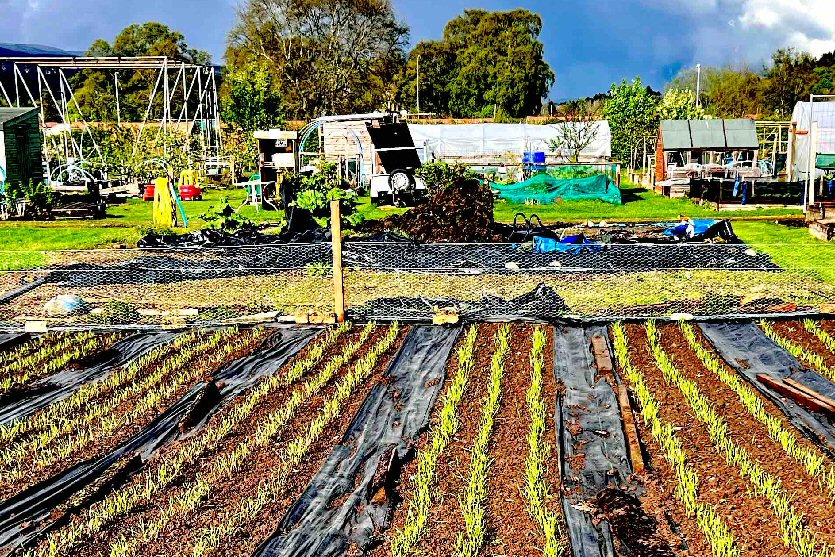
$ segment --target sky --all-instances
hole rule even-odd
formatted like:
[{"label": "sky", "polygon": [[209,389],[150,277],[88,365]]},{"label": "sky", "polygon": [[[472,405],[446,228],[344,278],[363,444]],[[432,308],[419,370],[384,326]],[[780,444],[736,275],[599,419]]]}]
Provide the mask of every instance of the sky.
[{"label": "sky", "polygon": [[[542,36],[547,60],[558,76],[550,97],[556,100],[593,95],[608,90],[612,83],[641,76],[644,81],[659,89],[683,68],[701,65],[747,65],[755,70],[761,68],[775,48],[792,46],[818,55],[835,50],[835,0],[519,0],[512,2],[497,0],[391,0],[398,15],[411,29],[411,42],[441,38],[445,23],[468,8],[504,10],[522,7],[542,14],[544,26]],[[209,51],[217,62],[222,60],[226,35],[234,21],[238,0],[0,0],[0,42],[43,44],[69,50],[84,51],[97,37],[111,41],[126,24],[158,20],[184,33],[189,45]]]}]

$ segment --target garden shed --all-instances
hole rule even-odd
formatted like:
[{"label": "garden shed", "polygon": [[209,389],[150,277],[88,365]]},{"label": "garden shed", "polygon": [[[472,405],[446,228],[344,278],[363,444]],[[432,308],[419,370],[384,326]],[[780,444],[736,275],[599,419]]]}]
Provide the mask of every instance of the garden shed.
[{"label": "garden shed", "polygon": [[712,120],[665,120],[661,122],[656,155],[656,180],[661,181],[673,176],[679,171],[686,172],[692,164],[722,163],[726,155],[731,155],[734,161],[742,160],[755,161],[760,146],[754,120],[746,119],[731,119],[727,120],[716,119]]},{"label": "garden shed", "polygon": [[10,183],[27,183],[31,180],[36,183],[43,181],[43,172],[41,142],[38,109],[30,107],[12,108],[5,107],[0,109],[0,176],[0,180]]}]

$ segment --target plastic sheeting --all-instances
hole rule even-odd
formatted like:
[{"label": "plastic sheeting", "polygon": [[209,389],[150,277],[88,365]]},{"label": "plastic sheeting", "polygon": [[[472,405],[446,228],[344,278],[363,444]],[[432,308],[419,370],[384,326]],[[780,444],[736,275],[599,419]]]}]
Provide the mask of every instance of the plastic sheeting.
[{"label": "plastic sheeting", "polygon": [[86,369],[63,369],[49,376],[32,383],[30,392],[10,401],[0,403],[0,424],[8,424],[18,419],[28,416],[50,404],[60,401],[70,396],[85,383],[95,381],[103,378],[116,368],[174,339],[178,334],[170,332],[160,332],[156,333],[141,333],[133,335],[116,343],[107,352],[108,358]]},{"label": "plastic sheeting", "polygon": [[[815,178],[821,176],[823,172],[814,170],[815,157],[819,154],[835,154],[835,102],[829,101],[818,101],[813,103],[807,102],[798,102],[795,106],[792,117],[792,122],[797,122],[797,129],[809,133],[796,135],[795,160],[794,160],[796,176],[806,181],[809,173],[810,154],[813,158],[812,163]],[[812,122],[817,122],[818,126],[817,145],[811,146],[811,140]]]},{"label": "plastic sheeting", "polygon": [[816,442],[832,456],[835,457],[835,434],[826,416],[811,412],[789,399],[771,390],[757,380],[756,376],[763,373],[780,381],[789,377],[815,391],[829,397],[835,397],[835,385],[818,374],[806,369],[793,357],[774,343],[753,323],[705,323],[700,326],[705,335],[725,361],[755,388],[785,413],[793,424],[808,437]]},{"label": "plastic sheeting", "polygon": [[[409,129],[418,151],[426,154],[426,160],[450,158],[464,158],[483,155],[505,156],[510,153],[521,157],[523,153],[536,151],[565,156],[574,155],[568,152],[555,152],[551,146],[551,141],[560,138],[562,127],[571,124],[561,123],[543,125],[484,123],[482,124],[409,124]],[[611,131],[608,121],[603,120],[595,123],[597,129],[595,139],[580,154],[581,159],[602,159],[611,157]]]},{"label": "plastic sheeting", "polygon": [[323,557],[345,555],[351,545],[367,551],[376,534],[387,528],[392,504],[392,487],[420,434],[427,428],[432,408],[444,383],[447,360],[460,332],[459,328],[452,329],[423,326],[413,328],[399,353],[386,372],[386,378],[371,391],[343,437],[300,498],[291,506],[273,537],[265,542],[254,554],[260,557],[309,556]]},{"label": "plastic sheeting", "polygon": [[560,179],[544,173],[540,173],[533,176],[524,182],[508,185],[493,183],[492,187],[499,192],[499,197],[514,203],[526,203],[534,201],[541,205],[553,204],[558,200],[566,201],[585,200],[597,200],[616,205],[621,205],[621,191],[608,177],[602,174],[585,178],[578,178]]},{"label": "plastic sheeting", "polygon": [[[609,342],[606,326],[594,326],[586,328],[566,327],[555,330],[555,377],[565,388],[564,395],[558,399],[556,420],[561,450],[564,493],[562,501],[574,557],[615,557],[615,553],[610,526],[606,520],[597,521],[593,515],[595,497],[607,487],[625,488],[633,469],[628,457],[628,444],[623,432],[617,397],[608,381],[598,376],[590,346],[593,336],[601,336]],[[582,466],[580,471],[572,466]]]},{"label": "plastic sheeting", "polygon": [[[163,446],[181,436],[194,435],[195,428],[182,435],[179,425],[201,401],[201,396],[208,383],[199,383],[138,433],[121,444],[107,455],[85,461],[28,489],[0,505],[0,550],[7,550],[28,544],[54,527],[60,517],[51,517],[52,511],[100,477],[113,465],[126,456],[137,453],[144,463]],[[227,402],[256,384],[261,377],[274,373],[307,344],[320,329],[312,328],[280,328],[260,349],[226,367],[215,376],[215,381],[222,385],[219,403],[206,409],[205,416],[197,425],[202,425]]]}]

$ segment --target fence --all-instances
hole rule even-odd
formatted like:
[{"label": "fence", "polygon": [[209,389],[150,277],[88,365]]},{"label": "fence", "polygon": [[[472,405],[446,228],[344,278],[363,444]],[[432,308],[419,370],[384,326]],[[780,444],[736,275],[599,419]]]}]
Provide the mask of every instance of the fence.
[{"label": "fence", "polygon": [[[715,318],[810,314],[829,311],[835,303],[835,271],[831,267],[835,246],[824,244],[731,245],[727,244],[626,244],[562,246],[560,253],[536,253],[530,244],[436,244],[344,242],[343,249],[345,307],[349,319],[430,320],[436,313],[456,313],[465,319],[593,319],[668,317],[682,313]],[[163,325],[207,325],[250,318],[270,320],[317,312],[325,315],[334,311],[333,251],[330,244],[287,245],[183,250],[116,250],[61,252],[0,252],[0,329],[20,329],[36,320],[55,326],[157,327]],[[65,311],[80,300],[84,303],[72,314]]]}]

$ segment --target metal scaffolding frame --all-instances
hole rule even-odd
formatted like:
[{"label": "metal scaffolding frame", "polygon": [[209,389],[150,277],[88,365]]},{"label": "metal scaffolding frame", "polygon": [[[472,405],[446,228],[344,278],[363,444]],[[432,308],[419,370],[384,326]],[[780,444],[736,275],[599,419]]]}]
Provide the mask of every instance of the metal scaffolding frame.
[{"label": "metal scaffolding frame", "polygon": [[[11,63],[14,82],[13,96],[0,82],[0,104],[4,101],[10,106],[25,106],[27,101],[39,109],[41,127],[46,130],[46,105],[51,104],[59,112],[62,126],[61,141],[65,159],[84,160],[91,151],[104,158],[67,77],[66,72],[88,70],[113,71],[113,82],[116,100],[116,126],[123,127],[119,73],[152,70],[156,72],[156,79],[134,145],[134,155],[150,122],[159,123],[158,134],[165,135],[181,123],[189,123],[188,129],[193,129],[197,122],[210,122],[211,126],[201,126],[202,161],[219,157],[222,138],[219,115],[219,101],[215,67],[188,63],[165,56],[117,57],[41,57],[0,57],[0,65],[5,69]],[[160,118],[151,118],[155,101],[162,95],[162,114]],[[23,73],[36,72],[37,90],[33,90]],[[83,136],[77,141],[72,134],[73,125],[81,123]],[[51,85],[46,76],[58,73],[58,86]],[[91,147],[85,152],[83,140],[85,133],[90,137]],[[182,106],[174,106],[178,92],[182,93]],[[78,116],[77,120],[70,110],[71,105]],[[189,102],[194,108],[189,114]]]}]

